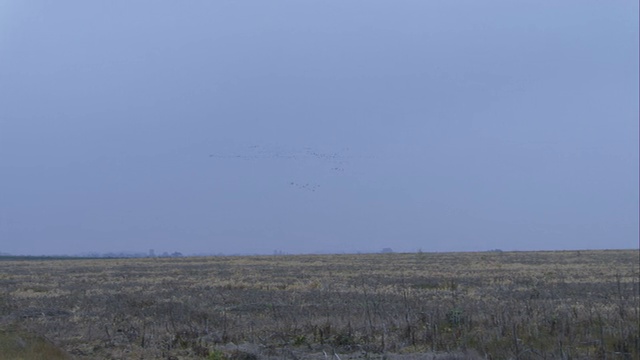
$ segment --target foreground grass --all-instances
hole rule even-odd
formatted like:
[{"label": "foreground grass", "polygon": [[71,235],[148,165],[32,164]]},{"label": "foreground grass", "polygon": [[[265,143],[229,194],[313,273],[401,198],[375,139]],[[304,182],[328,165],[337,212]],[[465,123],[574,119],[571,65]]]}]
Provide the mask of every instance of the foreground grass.
[{"label": "foreground grass", "polygon": [[0,358],[8,360],[66,360],[70,358],[64,351],[42,337],[26,332],[14,329],[8,330],[0,330]]},{"label": "foreground grass", "polygon": [[515,252],[511,253],[445,253],[227,257],[164,259],[112,259],[0,262],[0,327],[11,325],[45,336],[77,358],[150,358],[196,359],[321,358],[335,354],[347,358],[388,356],[407,359],[425,354],[465,358],[516,359],[640,359],[640,327],[638,250],[620,251]]}]

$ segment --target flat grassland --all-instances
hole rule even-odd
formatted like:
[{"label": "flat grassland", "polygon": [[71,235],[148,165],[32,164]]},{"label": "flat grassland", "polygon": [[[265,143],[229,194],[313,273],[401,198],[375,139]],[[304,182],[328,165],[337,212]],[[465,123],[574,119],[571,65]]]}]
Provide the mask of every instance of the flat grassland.
[{"label": "flat grassland", "polygon": [[0,260],[0,353],[13,358],[140,359],[346,359],[350,358],[445,359],[640,359],[640,299],[638,250],[600,251],[443,253],[259,256],[131,259]]}]

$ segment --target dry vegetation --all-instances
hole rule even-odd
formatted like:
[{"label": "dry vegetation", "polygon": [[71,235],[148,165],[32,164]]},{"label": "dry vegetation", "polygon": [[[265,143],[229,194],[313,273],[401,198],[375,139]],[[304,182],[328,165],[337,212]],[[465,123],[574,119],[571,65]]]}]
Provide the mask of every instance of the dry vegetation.
[{"label": "dry vegetation", "polygon": [[640,359],[639,320],[638,250],[625,251],[444,253],[299,256],[214,257],[206,258],[0,261],[0,353],[23,358],[37,358],[26,354],[41,343],[52,358],[65,358],[63,352],[76,359],[249,359],[370,358],[435,359],[474,358],[503,359]]}]

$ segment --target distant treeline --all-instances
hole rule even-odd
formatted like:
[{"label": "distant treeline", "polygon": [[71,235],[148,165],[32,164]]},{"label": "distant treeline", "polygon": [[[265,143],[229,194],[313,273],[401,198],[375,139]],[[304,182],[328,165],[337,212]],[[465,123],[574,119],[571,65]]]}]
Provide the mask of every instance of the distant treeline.
[{"label": "distant treeline", "polygon": [[9,261],[32,260],[67,260],[82,259],[86,259],[90,257],[70,256],[61,255],[51,256],[39,256],[17,255],[0,255],[0,261]]},{"label": "distant treeline", "polygon": [[109,253],[92,253],[77,255],[13,255],[6,253],[0,253],[0,261],[21,260],[54,260],[77,259],[104,259],[133,258],[140,258],[159,257],[163,258],[174,257],[182,257],[183,253],[177,252],[169,253],[165,252],[160,255],[153,256],[146,253],[132,253],[118,252],[120,253],[111,252]]}]

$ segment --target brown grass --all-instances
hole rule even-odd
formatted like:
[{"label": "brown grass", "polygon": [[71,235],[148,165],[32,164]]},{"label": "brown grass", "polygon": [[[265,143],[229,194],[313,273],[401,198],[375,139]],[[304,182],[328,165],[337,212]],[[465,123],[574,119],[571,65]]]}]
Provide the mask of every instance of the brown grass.
[{"label": "brown grass", "polygon": [[65,360],[70,358],[63,350],[57,347],[45,338],[23,331],[11,327],[10,329],[0,330],[0,358],[8,360]]},{"label": "brown grass", "polygon": [[378,254],[360,255],[268,256],[106,260],[0,261],[0,324],[11,325],[48,338],[77,358],[179,358],[183,359],[266,358],[337,358],[394,356],[400,358],[431,356],[458,358],[523,359],[640,359],[639,321],[638,250],[603,251]]}]

